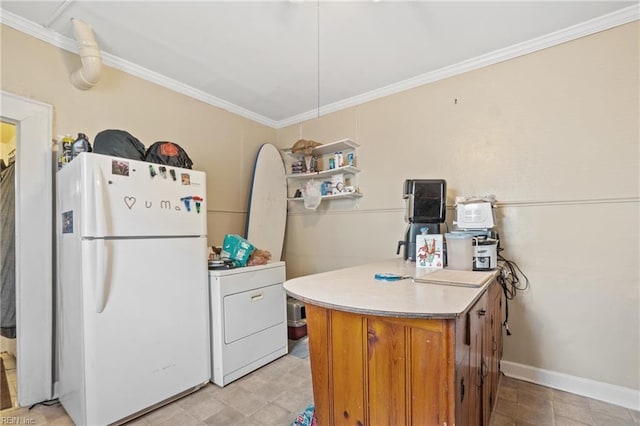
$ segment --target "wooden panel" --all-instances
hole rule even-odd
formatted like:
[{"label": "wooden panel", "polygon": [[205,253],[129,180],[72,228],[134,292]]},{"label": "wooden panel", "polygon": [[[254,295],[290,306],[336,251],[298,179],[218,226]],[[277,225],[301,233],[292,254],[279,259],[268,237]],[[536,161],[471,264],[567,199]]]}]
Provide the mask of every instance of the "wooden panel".
[{"label": "wooden panel", "polygon": [[443,326],[443,333],[442,337],[443,349],[441,356],[441,363],[446,366],[443,387],[443,397],[441,411],[445,417],[442,423],[455,424],[455,392],[456,388],[455,359],[455,327],[456,325],[454,320],[446,320],[442,322]]},{"label": "wooden panel", "polygon": [[433,331],[438,333],[442,332],[444,326],[447,320],[439,319],[432,319],[410,318],[401,318],[383,317],[386,322],[393,324],[401,325],[401,326],[414,328]]},{"label": "wooden panel", "polygon": [[469,426],[488,424],[495,399],[499,377],[498,369],[501,352],[501,324],[504,307],[499,304],[503,294],[493,286],[459,319],[414,319],[367,316],[331,310],[307,304],[306,308],[315,404],[319,425],[411,425],[415,426],[453,424]]},{"label": "wooden panel", "polygon": [[469,402],[470,406],[469,421],[470,426],[478,425],[482,424],[482,359],[482,354],[484,335],[484,326],[486,315],[487,293],[485,293],[469,311],[470,337],[470,378],[471,388],[469,394]]},{"label": "wooden panel", "polygon": [[483,299],[487,299],[486,312],[483,327],[482,354],[480,367],[480,371],[482,375],[481,386],[482,384],[481,394],[481,415],[483,424],[489,424],[492,411],[496,401],[499,378],[499,365],[501,346],[501,321],[502,323],[500,302],[501,296],[501,288],[495,280],[491,285],[486,295]]},{"label": "wooden panel", "polygon": [[469,393],[470,403],[469,425],[472,426],[481,424],[481,381],[480,373],[481,357],[482,337],[481,330],[478,330],[477,326],[480,322],[471,320],[471,335],[470,358],[470,378],[471,388]]},{"label": "wooden panel", "polygon": [[354,314],[338,311],[331,311],[331,349],[332,371],[331,377],[333,393],[333,422],[321,424],[346,425],[362,425],[367,424],[365,417],[365,393],[367,377],[364,373],[365,351],[365,344],[364,331],[365,321],[363,317]]},{"label": "wooden panel", "polygon": [[470,404],[469,404],[471,388],[472,384],[470,380],[469,349],[466,345],[464,353],[461,357],[460,363],[456,367],[456,383],[455,406],[455,425],[469,425],[469,414]]},{"label": "wooden panel", "polygon": [[498,350],[499,358],[502,359],[503,355],[504,332],[503,327],[503,322],[505,321],[506,309],[506,305],[507,301],[501,287],[500,296],[498,302],[499,306],[498,306],[500,322],[500,326],[498,334]]},{"label": "wooden panel", "polygon": [[490,309],[492,313],[492,317],[493,323],[491,333],[491,342],[490,355],[489,374],[490,388],[489,405],[490,412],[492,412],[497,400],[497,392],[500,375],[499,371],[502,348],[502,315],[501,302],[502,298],[501,287],[498,283],[493,283],[494,288],[499,289],[495,293]]},{"label": "wooden panel", "polygon": [[468,350],[470,342],[469,317],[467,312],[466,312],[455,320],[455,363],[458,364],[460,363],[465,355],[465,353],[468,358]]},{"label": "wooden panel", "polygon": [[490,401],[491,395],[491,377],[490,372],[492,355],[493,321],[494,314],[491,308],[493,302],[488,300],[482,334],[482,354],[481,367],[482,401],[482,425],[489,425],[489,421],[491,410],[491,405]]},{"label": "wooden panel", "polygon": [[503,356],[504,344],[504,334],[506,330],[504,329],[503,324],[505,320],[505,311],[506,299],[504,294],[501,289],[500,296],[498,299],[498,305],[499,303],[498,310],[499,314],[500,322],[499,330],[497,331],[498,345],[498,358],[501,360]]},{"label": "wooden panel", "polygon": [[405,327],[385,320],[370,317],[367,322],[367,336],[368,346],[367,350],[368,362],[369,389],[369,425],[406,425],[406,413],[405,409],[406,399],[405,336]]},{"label": "wooden panel", "polygon": [[442,362],[444,349],[442,333],[413,328],[410,330],[411,360],[411,396],[412,400],[411,409],[411,423],[415,425],[437,425],[446,422],[447,405],[445,387],[446,387],[445,378],[447,374],[447,364]]},{"label": "wooden panel", "polygon": [[327,425],[331,424],[332,414],[332,409],[330,394],[332,386],[330,382],[329,335],[329,311],[323,308],[308,304],[305,307],[307,323],[309,352],[312,372],[312,380],[315,410],[317,421],[319,425]]}]

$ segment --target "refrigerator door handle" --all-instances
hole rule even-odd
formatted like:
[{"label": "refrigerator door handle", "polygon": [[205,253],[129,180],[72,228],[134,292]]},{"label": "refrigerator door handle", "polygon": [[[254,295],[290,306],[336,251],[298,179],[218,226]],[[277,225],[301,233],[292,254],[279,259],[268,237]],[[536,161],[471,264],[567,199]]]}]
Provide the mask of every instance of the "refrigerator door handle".
[{"label": "refrigerator door handle", "polygon": [[107,213],[105,195],[105,180],[101,168],[96,165],[93,169],[93,185],[94,189],[93,194],[94,201],[92,204],[94,207],[93,215],[95,223],[95,237],[105,237],[109,232],[107,218]]},{"label": "refrigerator door handle", "polygon": [[96,313],[102,313],[105,307],[107,301],[110,288],[107,277],[108,249],[106,246],[106,241],[103,239],[95,239],[96,247],[95,269],[96,295],[95,305]]}]

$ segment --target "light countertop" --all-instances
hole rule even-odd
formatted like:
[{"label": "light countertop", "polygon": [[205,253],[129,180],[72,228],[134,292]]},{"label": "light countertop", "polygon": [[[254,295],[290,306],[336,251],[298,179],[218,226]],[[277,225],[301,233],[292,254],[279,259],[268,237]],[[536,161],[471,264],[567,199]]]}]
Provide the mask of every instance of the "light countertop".
[{"label": "light countertop", "polygon": [[[338,270],[300,277],[286,281],[284,287],[288,294],[304,302],[331,309],[370,315],[413,318],[454,318],[460,315],[477,300],[499,271],[485,271],[479,272],[416,268],[415,262],[407,262],[402,257]],[[458,277],[461,284],[469,283],[472,287],[431,282],[427,283],[415,282],[411,279],[392,281],[375,280],[374,275],[380,273],[391,273],[429,280],[429,275],[435,276]]]}]

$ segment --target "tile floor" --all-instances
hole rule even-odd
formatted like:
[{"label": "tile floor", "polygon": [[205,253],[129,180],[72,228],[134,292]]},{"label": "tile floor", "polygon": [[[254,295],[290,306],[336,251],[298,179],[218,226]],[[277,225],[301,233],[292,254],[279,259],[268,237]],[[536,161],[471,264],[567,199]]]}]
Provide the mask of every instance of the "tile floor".
[{"label": "tile floor", "polygon": [[[242,378],[222,388],[211,383],[198,391],[132,421],[128,425],[178,426],[201,425],[290,425],[298,414],[302,412],[313,400],[310,366],[305,338],[297,341],[290,341],[290,353]],[[31,409],[27,407],[8,409],[0,412],[0,424],[63,425],[74,425],[60,404],[50,406],[37,405]]]},{"label": "tile floor", "polygon": [[629,426],[640,425],[640,412],[588,398],[550,388],[502,376],[498,392],[498,397],[492,418],[491,426],[524,426],[528,425],[569,426]]},{"label": "tile floor", "polygon": [[[312,391],[309,360],[304,349],[305,338],[291,344],[289,354],[222,388],[210,384],[194,393],[132,421],[128,425],[172,425],[241,425],[286,426],[292,423],[296,415],[312,402]],[[640,412],[503,376],[500,385],[497,403],[490,426],[525,426],[529,425],[570,426],[614,426],[618,425],[633,426],[640,425]],[[32,408],[15,408],[0,412],[0,424],[65,425],[73,424],[60,404],[50,406],[38,405]]]},{"label": "tile floor", "polygon": [[14,356],[8,352],[2,352],[0,355],[2,359],[5,369],[13,406],[17,406],[17,378],[16,361]]}]

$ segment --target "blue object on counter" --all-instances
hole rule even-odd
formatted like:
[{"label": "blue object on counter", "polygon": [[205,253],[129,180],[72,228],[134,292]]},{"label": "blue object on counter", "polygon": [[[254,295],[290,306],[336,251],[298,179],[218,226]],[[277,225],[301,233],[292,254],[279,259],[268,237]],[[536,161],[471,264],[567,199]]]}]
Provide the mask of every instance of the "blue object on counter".
[{"label": "blue object on counter", "polygon": [[406,275],[402,275],[390,273],[377,273],[373,276],[376,280],[391,281],[396,281],[411,278],[413,277]]}]

